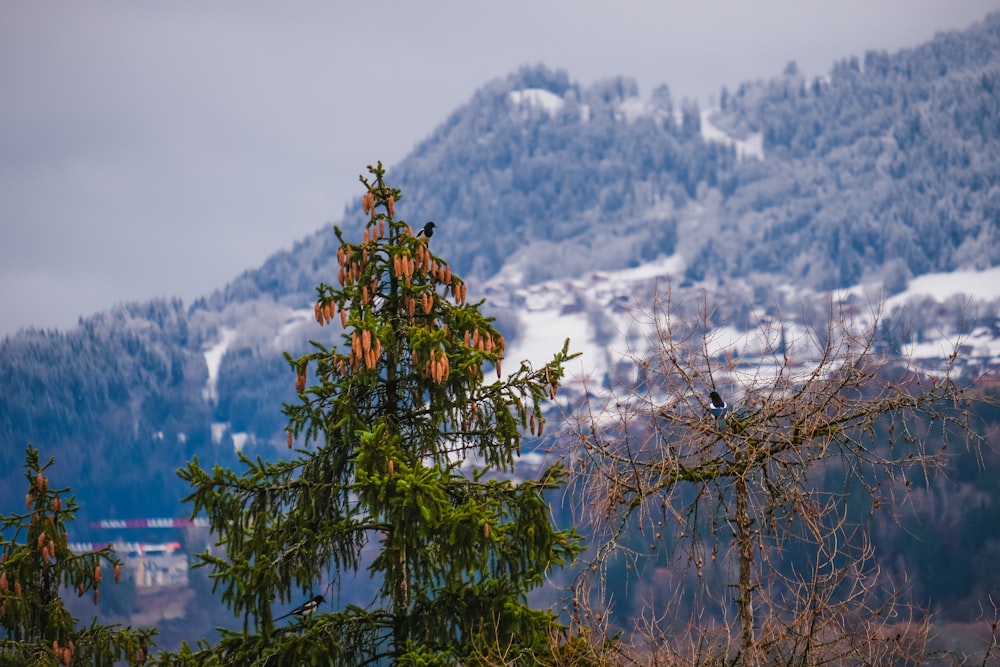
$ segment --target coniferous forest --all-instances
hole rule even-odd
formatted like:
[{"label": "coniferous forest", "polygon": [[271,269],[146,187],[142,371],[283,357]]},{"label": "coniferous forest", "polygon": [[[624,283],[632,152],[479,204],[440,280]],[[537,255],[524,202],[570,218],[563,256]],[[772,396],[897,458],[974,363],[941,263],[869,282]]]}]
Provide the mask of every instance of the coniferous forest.
[{"label": "coniferous forest", "polygon": [[[945,33],[916,48],[845,57],[823,78],[807,79],[792,62],[779,74],[720,91],[711,109],[673,98],[667,85],[643,95],[628,77],[581,87],[567,73],[533,65],[486,84],[386,173],[401,220],[438,223],[430,248],[461,280],[510,351],[527,338],[539,313],[586,314],[587,328],[566,332],[572,350],[600,350],[603,371],[595,378],[562,377],[561,400],[522,417],[520,454],[562,458],[580,477],[545,490],[557,531],[579,529],[584,541],[577,565],[599,578],[583,581],[570,566],[518,591],[540,606],[552,605],[575,639],[583,628],[645,637],[652,652],[662,632],[699,644],[686,621],[695,611],[722,620],[706,643],[757,651],[767,637],[774,661],[804,650],[768,624],[782,618],[790,628],[802,609],[823,607],[787,579],[752,611],[732,599],[710,587],[766,575],[739,547],[773,554],[774,573],[822,568],[824,548],[798,532],[760,528],[778,520],[860,540],[866,547],[851,557],[871,568],[848,574],[839,554],[830,556],[826,608],[834,618],[836,596],[877,569],[888,587],[866,590],[866,609],[907,610],[907,620],[931,623],[929,652],[997,616],[1000,507],[997,386],[1000,301],[917,297],[905,304],[887,301],[927,274],[992,270],[1000,260],[1000,13],[965,30]],[[239,453],[278,466],[290,465],[288,410],[301,396],[287,357],[312,354],[311,340],[334,346],[351,327],[337,316],[325,330],[315,325],[316,286],[337,284],[344,238],[356,244],[372,223],[366,187],[337,223],[342,239],[327,225],[190,305],[168,299],[116,305],[63,331],[29,329],[0,341],[0,514],[11,515],[24,506],[26,447],[57,461],[46,472],[53,488],[71,487],[78,504],[66,540],[85,543],[179,541],[185,553],[223,554],[204,530],[115,532],[95,525],[98,520],[187,516],[210,505],[181,502],[193,488],[176,473],[197,458],[202,468],[240,469]],[[238,627],[203,568],[192,571],[182,603],[188,619],[143,617],[142,606],[164,601],[126,586],[105,594],[113,622],[159,627],[158,645],[174,651],[219,627]],[[845,392],[876,411],[840,427],[852,428],[847,449],[822,419],[847,409],[824,392],[848,359],[860,375],[844,375]],[[716,423],[703,420],[707,390],[714,381],[747,412],[729,415],[721,446]],[[601,280],[669,258],[676,260],[659,280],[600,291]],[[817,467],[794,460],[796,438],[857,454]],[[668,588],[670,609],[687,614],[680,626],[643,625],[641,598],[655,609]],[[371,599],[379,586],[359,576],[340,592],[349,605]],[[938,357],[907,358],[906,353],[937,339],[948,343]],[[719,352],[712,331],[743,331],[740,344]],[[857,632],[863,619],[840,615],[829,636]],[[818,500],[820,492],[848,497],[840,515]],[[875,310],[869,338],[846,324]],[[594,471],[617,471],[614,484],[583,483]],[[834,297],[858,285],[877,286],[863,296]],[[93,610],[74,595],[70,609],[83,617]],[[554,293],[548,311],[532,304],[539,293]],[[812,406],[815,419],[795,421],[802,404]],[[915,660],[903,650],[871,659]],[[516,372],[522,359],[507,356],[503,370]],[[283,583],[275,604],[296,599]],[[610,401],[642,412],[603,411]],[[928,404],[909,405],[903,396],[928,396]],[[504,474],[542,474],[530,465]],[[870,639],[892,628],[865,626]],[[833,344],[851,339],[850,353]],[[727,600],[713,610],[706,598]]]}]

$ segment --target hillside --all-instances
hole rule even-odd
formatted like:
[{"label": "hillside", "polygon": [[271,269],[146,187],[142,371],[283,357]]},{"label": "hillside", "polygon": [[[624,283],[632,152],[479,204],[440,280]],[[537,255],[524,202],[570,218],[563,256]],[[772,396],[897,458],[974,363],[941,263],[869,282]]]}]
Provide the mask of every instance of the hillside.
[{"label": "hillside", "polygon": [[[487,279],[522,286],[674,257],[677,282],[742,280],[763,295],[775,284],[790,283],[821,290],[882,278],[889,292],[901,291],[911,277],[933,272],[988,268],[998,263],[1000,211],[1000,13],[963,32],[943,34],[923,46],[893,54],[874,53],[836,63],[827,79],[806,81],[791,64],[781,76],[721,92],[719,109],[703,111],[688,101],[674,102],[666,85],[641,98],[633,81],[621,77],[582,88],[563,73],[533,66],[486,84],[389,173],[405,192],[399,213],[411,221],[437,220],[435,251],[475,285]],[[63,449],[64,438],[84,438],[100,451],[100,442],[145,442],[151,433],[169,443],[180,434],[187,454],[212,452],[210,423],[230,424],[230,431],[265,438],[282,429],[278,406],[291,398],[280,354],[316,333],[301,329],[316,283],[333,278],[333,236],[326,227],[185,310],[178,302],[130,305],[86,319],[69,332],[27,331],[5,340],[0,348],[4,440]],[[222,330],[234,331],[214,376],[215,405],[201,397],[209,375],[204,350],[219,342]],[[349,233],[361,220],[360,207],[340,223]]]},{"label": "hillside", "polygon": [[[874,52],[837,63],[827,78],[806,81],[791,64],[781,76],[722,91],[716,110],[673,99],[666,85],[641,98],[635,82],[621,77],[585,87],[544,66],[529,67],[483,86],[387,174],[404,193],[397,212],[413,224],[437,221],[432,249],[470,282],[470,295],[485,298],[514,355],[527,354],[543,335],[571,336],[602,383],[611,381],[629,315],[669,280],[679,301],[712,298],[732,319],[719,325],[745,327],[761,312],[799,325],[840,287],[899,295],[921,275],[988,270],[1000,263],[1000,13],[965,31],[940,35],[923,46],[891,54]],[[179,500],[186,492],[173,472],[191,457],[232,465],[236,449],[271,457],[284,451],[282,402],[295,400],[294,377],[281,353],[301,353],[311,337],[335,344],[339,332],[316,327],[311,308],[316,283],[336,280],[335,237],[327,226],[188,307],[169,299],[117,306],[66,331],[27,330],[0,342],[0,503],[18,508],[23,449],[29,441],[74,475],[53,484],[72,484],[83,507],[79,540],[111,538],[85,528],[93,519],[187,515]],[[997,372],[998,304],[992,295],[972,304],[951,296],[915,302],[923,316],[902,342],[914,345],[941,335],[976,335],[985,352],[968,365],[970,373]],[[354,238],[362,220],[360,205],[348,209],[338,225]],[[541,335],[538,322],[553,323]]]},{"label": "hillside", "polygon": [[[993,236],[1000,214],[996,185],[1000,174],[996,148],[1000,133],[1000,16],[995,14],[965,32],[941,34],[926,45],[892,54],[874,52],[837,62],[826,79],[805,80],[792,62],[781,76],[721,91],[719,109],[702,110],[688,100],[674,101],[666,85],[641,98],[634,81],[620,77],[582,88],[565,73],[532,66],[486,85],[389,172],[407,195],[400,212],[411,221],[434,219],[441,225],[436,247],[461,274],[481,281],[507,268],[526,283],[636,265],[679,251],[686,261],[686,277],[751,277],[763,285],[787,277],[818,289],[844,287],[888,270],[899,276],[994,266],[1000,258]],[[282,253],[230,284],[222,295],[226,301],[266,294],[277,297],[309,290],[320,275],[329,237],[320,232],[289,253]],[[359,212],[348,210],[342,226],[358,225]]]}]

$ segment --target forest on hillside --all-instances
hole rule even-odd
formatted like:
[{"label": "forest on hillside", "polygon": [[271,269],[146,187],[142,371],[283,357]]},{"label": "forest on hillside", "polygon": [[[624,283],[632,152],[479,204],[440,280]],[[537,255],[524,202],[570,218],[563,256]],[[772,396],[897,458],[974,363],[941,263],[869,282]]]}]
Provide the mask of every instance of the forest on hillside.
[{"label": "forest on hillside", "polygon": [[[879,279],[889,293],[901,292],[912,278],[929,272],[992,268],[1000,261],[1000,24],[1000,13],[965,31],[943,34],[924,45],[895,53],[872,52],[836,63],[828,77],[808,81],[792,63],[779,76],[720,91],[719,108],[706,116],[696,103],[674,100],[665,85],[643,100],[633,80],[619,77],[584,88],[564,73],[536,65],[487,84],[388,172],[406,194],[396,205],[409,222],[438,221],[433,249],[469,282],[474,299],[499,272],[512,277],[511,291],[550,279],[570,280],[593,271],[622,269],[678,253],[687,267],[674,281],[678,299],[717,299],[734,317],[712,325],[748,327],[757,309],[798,324],[816,304],[784,300],[787,284],[823,291]],[[337,278],[337,244],[328,226],[189,306],[167,299],[115,306],[66,331],[28,330],[0,341],[0,500],[6,508],[21,505],[22,455],[28,442],[60,462],[85,508],[77,527],[83,537],[93,519],[183,515],[186,489],[173,472],[197,455],[204,464],[235,465],[234,432],[248,437],[245,453],[271,458],[285,455],[283,404],[296,396],[283,351],[301,354],[315,332],[284,334],[297,310],[313,307],[316,283]],[[984,593],[999,590],[993,569],[1000,544],[986,527],[996,525],[1000,496],[995,480],[997,413],[987,406],[976,415],[992,448],[951,452],[953,468],[920,487],[906,522],[875,526],[887,569],[909,576],[914,597],[945,617],[967,620]],[[997,305],[954,299],[944,304],[929,299],[911,306],[917,315],[905,333],[886,329],[879,342],[898,352],[904,343],[983,328],[999,339]],[[564,307],[588,311],[597,331],[614,331],[621,305],[650,295],[620,294],[611,303],[575,299]],[[764,158],[741,157],[734,144],[704,140],[701,123],[710,122],[735,138],[762,137]],[[518,339],[519,309],[488,302],[485,309],[511,345]],[[209,400],[206,354],[228,331],[238,332],[221,358]],[[339,225],[349,234],[359,233],[363,221],[359,204],[348,209]],[[542,90],[561,102],[548,107],[511,94]],[[977,365],[975,376],[997,373],[995,359]],[[336,342],[336,324],[323,334]]]}]

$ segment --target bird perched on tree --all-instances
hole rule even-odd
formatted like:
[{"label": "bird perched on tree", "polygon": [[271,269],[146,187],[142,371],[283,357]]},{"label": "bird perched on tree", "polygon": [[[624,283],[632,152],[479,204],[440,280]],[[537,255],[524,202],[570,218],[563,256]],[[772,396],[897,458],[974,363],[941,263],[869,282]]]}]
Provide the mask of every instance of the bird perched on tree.
[{"label": "bird perched on tree", "polygon": [[423,227],[417,234],[416,237],[418,240],[422,240],[428,242],[430,238],[433,234],[433,230],[436,225],[433,221],[428,221]]},{"label": "bird perched on tree", "polygon": [[720,417],[728,411],[728,405],[717,391],[714,390],[710,392],[711,403],[709,410],[716,418]]},{"label": "bird perched on tree", "polygon": [[726,415],[729,410],[729,406],[717,391],[713,389],[709,394],[710,402],[707,411],[711,413],[715,420],[718,427],[724,430],[728,429]]},{"label": "bird perched on tree", "polygon": [[314,596],[315,597],[288,613],[275,619],[277,621],[290,616],[294,616],[301,619],[304,619],[313,614],[322,603],[325,602],[325,598],[321,595]]}]

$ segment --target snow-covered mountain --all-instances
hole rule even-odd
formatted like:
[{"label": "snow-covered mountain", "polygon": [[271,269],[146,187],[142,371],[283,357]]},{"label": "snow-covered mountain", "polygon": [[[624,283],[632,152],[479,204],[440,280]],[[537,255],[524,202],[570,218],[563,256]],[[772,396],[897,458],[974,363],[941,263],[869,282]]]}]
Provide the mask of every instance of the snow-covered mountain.
[{"label": "snow-covered mountain", "polygon": [[[779,77],[721,91],[715,110],[673,99],[666,85],[643,97],[633,81],[619,77],[585,87],[546,67],[528,67],[485,85],[386,176],[404,192],[396,211],[410,222],[437,221],[433,250],[469,283],[469,299],[481,299],[508,342],[504,370],[513,371],[522,360],[543,364],[569,339],[576,358],[557,400],[560,412],[601,399],[639,379],[638,362],[656,346],[655,327],[665,308],[681,323],[707,321],[705,354],[733,402],[786,356],[797,368],[808,369],[816,354],[816,334],[833,312],[864,328],[880,312],[879,351],[910,358],[931,372],[957,350],[957,368],[966,379],[1000,374],[1000,19],[1000,13],[964,32],[942,34],[926,45],[894,54],[874,53],[836,63],[828,77],[808,81],[790,67]],[[9,509],[23,503],[23,451],[29,441],[57,462],[51,483],[72,486],[81,506],[73,540],[146,539],[86,529],[91,520],[187,516],[180,500],[188,491],[174,472],[192,458],[237,468],[236,451],[270,457],[286,453],[281,403],[295,401],[294,376],[282,353],[302,354],[312,339],[337,345],[338,327],[317,327],[312,307],[317,283],[337,280],[336,238],[327,226],[191,305],[165,299],[116,306],[64,331],[27,330],[0,342],[0,501]],[[984,525],[996,524],[995,486],[980,484],[975,464],[957,474]],[[994,569],[996,546],[989,535],[962,547],[981,572]],[[358,239],[364,214],[356,203],[337,222],[348,239]],[[518,473],[530,476],[545,456],[526,441]]]},{"label": "snow-covered mountain", "polygon": [[[509,341],[510,362],[556,351],[567,336],[582,354],[579,371],[597,388],[614,378],[622,355],[642,352],[641,314],[657,289],[671,288],[675,305],[684,309],[708,299],[729,318],[718,326],[717,345],[749,354],[756,317],[779,318],[796,327],[805,302],[849,298],[866,303],[872,285],[882,285],[890,308],[942,274],[966,277],[969,289],[995,283],[991,269],[1000,263],[1000,179],[1000,21],[999,14],[964,32],[940,35],[927,45],[893,54],[871,53],[835,64],[828,78],[807,81],[791,68],[778,77],[722,92],[717,110],[673,99],[666,85],[643,97],[633,80],[618,77],[586,87],[547,67],[528,67],[484,86],[387,175],[405,193],[397,212],[408,221],[437,220],[434,248],[486,303]],[[316,284],[336,278],[335,238],[327,226],[190,306],[166,300],[120,306],[89,318],[69,332],[26,331],[0,342],[0,434],[4,440],[2,488],[15,488],[22,448],[30,441],[80,470],[79,496],[103,515],[136,511],[169,516],[183,491],[171,472],[195,454],[206,460],[232,461],[234,446],[267,451],[284,430],[280,404],[295,397],[283,351],[302,352],[314,336],[336,343],[336,330],[317,331],[310,312]],[[994,363],[995,299],[964,304],[961,296],[918,302],[910,336],[914,353],[929,356],[941,336],[965,336],[977,362]],[[339,223],[348,237],[358,236],[363,217],[359,206],[350,206]],[[155,494],[138,491],[152,471],[166,482]],[[115,460],[123,466],[115,476],[102,475],[101,462]]]}]

